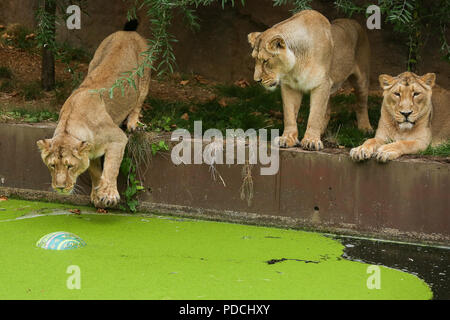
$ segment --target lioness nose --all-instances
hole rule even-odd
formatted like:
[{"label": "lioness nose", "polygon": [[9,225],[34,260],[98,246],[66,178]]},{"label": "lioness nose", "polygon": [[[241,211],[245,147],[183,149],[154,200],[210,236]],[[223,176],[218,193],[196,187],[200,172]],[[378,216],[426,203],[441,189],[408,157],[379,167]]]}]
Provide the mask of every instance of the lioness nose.
[{"label": "lioness nose", "polygon": [[407,117],[412,114],[412,111],[408,111],[406,112],[400,112],[405,118],[409,118]]}]

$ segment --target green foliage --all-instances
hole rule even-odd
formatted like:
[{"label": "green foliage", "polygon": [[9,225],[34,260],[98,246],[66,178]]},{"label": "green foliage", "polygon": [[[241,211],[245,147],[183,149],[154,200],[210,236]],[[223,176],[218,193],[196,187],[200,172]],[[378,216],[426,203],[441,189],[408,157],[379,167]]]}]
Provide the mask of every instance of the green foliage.
[{"label": "green foliage", "polygon": [[[194,129],[194,121],[202,121],[202,131],[214,128],[220,130],[226,135],[226,129],[233,128],[239,128],[245,130],[253,128],[279,129],[281,135],[283,127],[282,103],[280,89],[273,92],[266,91],[260,86],[241,87],[220,85],[216,87],[217,99],[203,103],[196,103],[172,102],[149,97],[148,101],[152,108],[143,111],[143,121],[152,131],[160,126],[168,128],[184,128],[192,133]],[[364,140],[373,136],[365,134],[358,130],[356,123],[356,115],[350,108],[357,103],[354,95],[338,95],[331,98],[332,108],[332,115],[328,127],[328,131],[324,136],[324,140],[331,146],[337,146],[354,147],[360,145]],[[309,114],[310,96],[304,95],[298,118],[298,128],[300,138],[304,135]],[[376,125],[379,121],[381,97],[369,97],[369,117],[372,125]],[[226,99],[227,103],[225,107],[219,103],[222,98]],[[160,131],[164,131],[161,127]]]},{"label": "green foliage", "polygon": [[[405,37],[404,42],[408,49],[407,52],[408,57],[406,63],[408,70],[415,71],[417,63],[422,59],[421,54],[426,44],[428,37],[433,34],[439,34],[441,41],[441,51],[443,58],[450,63],[450,47],[448,41],[448,26],[450,19],[450,1],[446,0],[378,0],[377,4],[380,8],[382,14],[385,18],[385,22],[390,24],[394,27],[394,31]],[[365,13],[368,6],[375,3],[368,3],[364,5],[359,5],[360,1],[350,0],[335,0],[335,6],[340,10],[349,16],[351,16],[356,13]]]},{"label": "green foliage", "polygon": [[[203,103],[198,103],[194,104],[181,102],[172,102],[150,98],[147,99],[152,107],[150,110],[143,110],[143,117],[142,121],[148,125],[149,130],[153,130],[159,127],[161,131],[171,131],[165,129],[184,128],[192,132],[194,128],[194,121],[202,121],[203,130],[214,128],[224,131],[229,128],[241,128],[245,130],[252,128],[261,128],[266,127],[270,124],[266,120],[271,119],[273,113],[279,112],[281,115],[281,97],[279,91],[272,92],[268,92],[259,86],[254,86],[246,88],[240,88],[236,86],[219,86],[216,92],[222,97],[231,98],[228,104],[225,108],[219,103],[219,99]],[[281,122],[275,121],[278,126]],[[186,113],[189,117],[183,117]]]},{"label": "green foliage", "polygon": [[0,120],[16,120],[22,122],[34,123],[50,121],[58,121],[58,114],[54,112],[46,111],[33,111],[18,109],[19,110],[7,111],[0,111]]},{"label": "green foliage", "polygon": [[156,155],[159,151],[167,151],[169,150],[169,146],[167,144],[164,140],[162,140],[157,143],[153,143],[151,146],[152,151],[152,155]]},{"label": "green foliage", "polygon": [[132,158],[128,154],[128,152],[126,152],[123,158],[121,165],[120,170],[123,175],[127,177],[127,187],[123,195],[125,199],[126,207],[122,206],[121,207],[122,210],[126,210],[128,211],[135,212],[138,204],[137,196],[138,192],[144,190],[144,188],[139,180],[137,180],[136,173],[136,165]]},{"label": "green foliage", "polygon": [[121,208],[135,213],[138,202],[137,197],[139,193],[145,191],[141,181],[143,176],[142,170],[145,170],[149,164],[151,156],[155,156],[158,151],[168,151],[169,147],[166,142],[159,137],[141,130],[139,130],[129,135],[127,147],[122,161],[120,171],[127,179],[127,186],[123,194],[125,201],[126,207]]},{"label": "green foliage", "polygon": [[302,10],[311,9],[310,3],[311,5],[312,0],[273,0],[274,4],[274,6],[281,6],[286,5],[291,3],[294,7],[293,12],[298,12]]},{"label": "green foliage", "polygon": [[431,145],[424,151],[420,154],[425,155],[427,155],[441,157],[450,157],[450,140],[447,141],[447,142],[440,145],[436,147],[431,147]]},{"label": "green foliage", "polygon": [[38,43],[38,47],[45,47],[49,48],[52,52],[56,53],[57,49],[57,44],[55,40],[56,24],[55,25],[56,16],[53,15],[45,11],[44,7],[40,6],[35,13],[37,23],[38,21],[37,28],[37,34],[36,39]]},{"label": "green foliage", "polygon": [[175,127],[171,117],[169,116],[161,116],[163,117],[151,119],[148,123],[147,125],[147,129],[153,132],[170,132]]}]

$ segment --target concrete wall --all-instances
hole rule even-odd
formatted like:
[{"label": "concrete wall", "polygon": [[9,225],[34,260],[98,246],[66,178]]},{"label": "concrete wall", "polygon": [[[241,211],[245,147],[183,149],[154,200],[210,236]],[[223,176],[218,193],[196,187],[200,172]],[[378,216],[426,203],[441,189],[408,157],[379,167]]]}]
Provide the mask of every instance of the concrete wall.
[{"label": "concrete wall", "polygon": [[[384,165],[371,161],[360,164],[352,162],[346,153],[334,154],[322,152],[310,152],[294,149],[281,152],[279,173],[273,176],[260,176],[258,164],[252,168],[253,189],[254,193],[251,203],[241,198],[242,174],[242,165],[216,165],[223,182],[217,175],[215,180],[208,165],[174,165],[170,159],[170,154],[159,154],[152,159],[143,179],[147,191],[141,195],[141,209],[165,213],[227,221],[309,229],[382,238],[432,242],[450,245],[450,198],[447,193],[450,188],[450,163],[418,160],[400,160]],[[41,160],[35,142],[39,139],[51,137],[54,126],[0,124],[0,193],[6,192],[4,188],[23,188],[31,190],[27,196],[32,198],[41,191],[50,191],[50,175]],[[86,195],[90,193],[90,184],[88,175],[84,175],[78,180]],[[74,202],[76,198],[69,198],[68,202]]]},{"label": "concrete wall", "polygon": [[[174,47],[180,72],[201,74],[209,78],[221,81],[234,81],[242,78],[253,79],[253,61],[250,56],[250,50],[246,37],[249,32],[261,31],[290,16],[289,7],[272,7],[272,0],[246,0],[246,6],[242,7],[238,0],[235,9],[228,6],[223,11],[219,5],[199,8],[197,13],[200,19],[201,31],[193,32],[185,25],[181,16],[175,16],[171,31],[179,41]],[[122,28],[126,19],[127,9],[130,3],[119,0],[97,0],[88,2],[89,16],[83,15],[81,30],[67,30],[63,25],[58,29],[59,40],[67,40],[75,45],[94,50],[107,35]],[[395,75],[405,71],[407,52],[404,46],[405,41],[392,31],[391,27],[383,23],[381,30],[367,30],[372,48],[371,73],[371,85],[374,89],[378,88],[378,74],[386,73]],[[436,35],[429,38],[423,55],[424,60],[419,66],[418,73],[437,72],[437,83],[446,88],[450,88],[450,65],[441,59],[439,51],[440,46],[439,37]],[[0,23],[19,22],[30,27],[34,27],[33,13],[38,1],[28,0],[19,1],[11,0],[0,0]],[[314,9],[318,10],[332,20],[344,16],[335,9],[332,1],[317,0],[312,3]],[[145,13],[142,9],[139,13],[142,23],[138,31],[148,37],[150,33]],[[364,17],[356,17],[365,26]]]}]

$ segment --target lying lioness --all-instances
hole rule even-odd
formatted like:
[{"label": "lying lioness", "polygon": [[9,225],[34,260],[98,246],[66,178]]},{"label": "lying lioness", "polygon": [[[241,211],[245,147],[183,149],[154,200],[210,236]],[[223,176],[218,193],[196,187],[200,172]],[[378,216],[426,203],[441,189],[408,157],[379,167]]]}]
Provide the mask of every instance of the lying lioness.
[{"label": "lying lioness", "polygon": [[[64,194],[72,192],[78,176],[85,171],[89,170],[92,182],[91,201],[98,207],[105,207],[115,205],[120,199],[117,187],[117,177],[128,138],[119,126],[127,119],[126,125],[129,131],[135,130],[138,123],[141,108],[148,92],[150,80],[150,70],[147,68],[142,77],[135,77],[136,90],[126,84],[123,96],[118,91],[111,100],[108,94],[100,94],[94,90],[112,87],[114,83],[123,73],[131,70],[143,62],[142,52],[146,51],[147,47],[146,40],[134,31],[119,31],[108,36],[100,45],[90,63],[87,76],[78,89],[74,91],[64,104],[60,112],[59,121],[52,139],[41,140],[37,142],[43,160],[50,170],[53,189]],[[101,160],[104,155],[103,171]]]},{"label": "lying lioness", "polygon": [[315,150],[319,150],[323,148],[321,137],[327,126],[330,116],[329,97],[348,79],[356,90],[357,102],[356,112],[359,130],[369,132],[373,131],[368,118],[367,104],[369,80],[370,50],[368,39],[364,30],[356,21],[348,19],[341,19],[335,20],[331,23],[319,12],[311,10],[305,10],[263,32],[256,32],[248,34],[248,40],[253,49],[252,56],[256,61],[254,79],[268,89],[272,89],[280,85],[283,100],[284,122],[284,132],[280,140],[280,147],[292,147],[298,144],[297,116],[301,103],[303,93],[311,91],[311,107],[306,132],[300,144],[303,148]]},{"label": "lying lioness", "polygon": [[384,95],[379,123],[375,138],[369,139],[362,145],[349,151],[351,158],[357,161],[368,159],[374,157],[379,161],[384,162],[395,159],[405,154],[414,154],[424,150],[431,144],[435,146],[450,139],[450,92],[440,88],[433,93],[432,89],[435,84],[435,73],[428,73],[422,77],[410,72],[406,72],[394,77],[387,75],[380,75],[379,82],[384,91]]}]

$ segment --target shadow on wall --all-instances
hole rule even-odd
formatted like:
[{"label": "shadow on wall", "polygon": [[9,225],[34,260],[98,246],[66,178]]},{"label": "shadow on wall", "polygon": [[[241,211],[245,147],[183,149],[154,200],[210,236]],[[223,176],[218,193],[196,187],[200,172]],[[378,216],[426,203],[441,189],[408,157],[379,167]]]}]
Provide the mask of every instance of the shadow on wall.
[{"label": "shadow on wall", "polygon": [[[208,78],[220,81],[231,82],[243,78],[251,80],[253,76],[253,60],[250,55],[250,48],[247,42],[247,34],[254,31],[262,31],[287,18],[291,15],[289,6],[273,7],[273,0],[246,0],[245,8],[238,2],[235,8],[228,6],[223,10],[219,4],[200,8],[196,11],[200,19],[201,30],[194,33],[184,24],[183,19],[175,17],[171,31],[179,41],[174,46],[179,72],[200,74]],[[81,30],[68,30],[61,25],[57,34],[60,40],[66,40],[77,46],[84,46],[93,52],[102,40],[111,33],[122,28],[126,18],[127,6],[130,2],[118,1],[99,0],[88,2],[89,16],[83,15]],[[368,30],[372,49],[371,76],[371,88],[378,89],[377,75],[384,73],[395,75],[406,70],[406,47],[402,45],[403,41],[397,34],[393,33],[391,26],[382,23],[382,30]],[[437,76],[437,84],[450,89],[449,64],[441,59],[439,52],[440,45],[438,37],[428,39],[427,52],[423,56],[427,59],[418,66],[418,73],[435,72]],[[0,23],[17,22],[32,27],[33,16],[36,3],[32,0],[15,1],[11,0],[3,0],[0,6]],[[334,8],[333,1],[317,0],[312,3],[313,8],[321,12],[331,20],[345,17]],[[141,18],[141,24],[138,31],[145,36],[149,36],[149,24],[146,19],[144,9],[137,13]],[[356,17],[365,26],[365,17]]]}]

